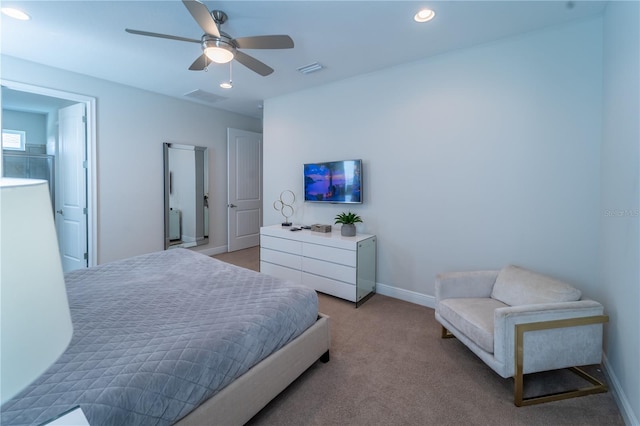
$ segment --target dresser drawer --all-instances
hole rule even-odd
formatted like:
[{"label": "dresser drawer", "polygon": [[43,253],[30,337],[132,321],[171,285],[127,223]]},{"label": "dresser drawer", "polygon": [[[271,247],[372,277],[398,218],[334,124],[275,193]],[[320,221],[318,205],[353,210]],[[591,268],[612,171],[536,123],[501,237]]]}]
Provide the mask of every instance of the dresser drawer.
[{"label": "dresser drawer", "polygon": [[260,264],[260,272],[269,275],[282,279],[294,282],[298,284],[302,284],[301,271],[299,270],[293,269],[285,267],[279,265],[261,261]]},{"label": "dresser drawer", "polygon": [[260,239],[260,243],[261,247],[284,252],[295,254],[299,255],[302,254],[302,242],[269,236],[261,235]]},{"label": "dresser drawer", "polygon": [[323,261],[311,258],[303,257],[302,260],[302,270],[316,275],[325,276],[337,280],[343,281],[355,285],[356,281],[356,269],[351,267]]},{"label": "dresser drawer", "polygon": [[304,243],[302,250],[302,255],[306,257],[313,258],[348,266],[356,267],[357,263],[357,258],[356,251],[337,248],[328,246],[309,243]]},{"label": "dresser drawer", "polygon": [[302,274],[302,281],[304,285],[311,287],[320,292],[335,296],[354,302],[356,301],[356,287],[346,283],[315,275],[304,272]]},{"label": "dresser drawer", "polygon": [[284,266],[290,268],[300,270],[302,265],[301,258],[299,255],[296,255],[279,251],[263,248],[261,248],[260,253],[260,257],[261,261],[267,262]]}]

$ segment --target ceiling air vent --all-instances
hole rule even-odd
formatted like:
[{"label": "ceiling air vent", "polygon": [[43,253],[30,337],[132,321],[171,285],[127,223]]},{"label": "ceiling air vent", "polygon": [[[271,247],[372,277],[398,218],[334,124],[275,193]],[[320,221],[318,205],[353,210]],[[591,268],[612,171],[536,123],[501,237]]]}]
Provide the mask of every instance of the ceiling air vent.
[{"label": "ceiling air vent", "polygon": [[297,71],[303,74],[307,74],[318,71],[322,70],[324,67],[323,65],[317,62],[316,62],[297,68]]},{"label": "ceiling air vent", "polygon": [[187,93],[183,96],[192,98],[199,101],[213,104],[220,101],[228,99],[229,98],[218,95],[199,89]]}]

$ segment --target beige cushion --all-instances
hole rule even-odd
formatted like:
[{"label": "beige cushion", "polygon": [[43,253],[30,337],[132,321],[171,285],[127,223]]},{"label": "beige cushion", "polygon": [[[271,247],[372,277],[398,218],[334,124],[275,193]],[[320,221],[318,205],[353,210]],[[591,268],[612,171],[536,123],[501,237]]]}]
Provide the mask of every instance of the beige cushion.
[{"label": "beige cushion", "polygon": [[440,315],[458,330],[464,334],[484,350],[489,353],[494,353],[494,312],[496,308],[506,307],[505,304],[497,300],[489,298],[453,298],[441,300],[438,307]]},{"label": "beige cushion", "polygon": [[575,301],[580,300],[581,292],[568,284],[538,273],[513,265],[509,265],[501,270],[493,287],[491,297],[511,306],[546,303]]}]

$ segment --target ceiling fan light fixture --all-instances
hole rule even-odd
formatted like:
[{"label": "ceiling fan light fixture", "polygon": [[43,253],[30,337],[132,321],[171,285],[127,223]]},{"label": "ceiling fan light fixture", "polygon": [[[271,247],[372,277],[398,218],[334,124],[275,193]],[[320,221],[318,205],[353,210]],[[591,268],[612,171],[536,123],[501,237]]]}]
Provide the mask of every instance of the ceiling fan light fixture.
[{"label": "ceiling fan light fixture", "polygon": [[210,39],[203,41],[204,53],[211,61],[222,64],[230,62],[234,57],[234,47],[222,40],[218,39]]},{"label": "ceiling fan light fixture", "polygon": [[267,76],[273,73],[274,69],[251,55],[245,53],[240,49],[289,49],[294,47],[294,43],[289,35],[268,35],[233,38],[228,34],[221,31],[219,27],[227,20],[227,16],[224,12],[217,10],[210,12],[206,5],[198,0],[183,0],[182,2],[198,25],[204,32],[200,39],[195,39],[166,34],[124,28],[127,33],[158,38],[174,40],[200,44],[201,52],[189,67],[189,71],[206,71],[211,63],[229,63],[235,59],[252,71],[262,76]]},{"label": "ceiling fan light fixture", "polygon": [[222,64],[230,62],[234,58],[234,54],[230,51],[223,48],[217,47],[207,47],[204,51],[205,54],[211,61]]},{"label": "ceiling fan light fixture", "polygon": [[431,20],[435,17],[435,13],[433,10],[429,9],[421,9],[421,10],[417,12],[414,16],[415,21],[420,23],[427,22]]}]

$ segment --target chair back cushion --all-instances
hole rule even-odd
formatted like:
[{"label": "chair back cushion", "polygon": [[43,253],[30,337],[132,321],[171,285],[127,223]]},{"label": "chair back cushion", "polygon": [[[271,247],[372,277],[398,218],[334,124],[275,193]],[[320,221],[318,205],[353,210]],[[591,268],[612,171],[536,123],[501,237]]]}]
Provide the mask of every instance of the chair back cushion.
[{"label": "chair back cushion", "polygon": [[577,289],[566,283],[538,273],[513,265],[505,266],[500,272],[493,287],[491,297],[511,306],[546,303],[575,301],[580,300],[581,292]]}]

